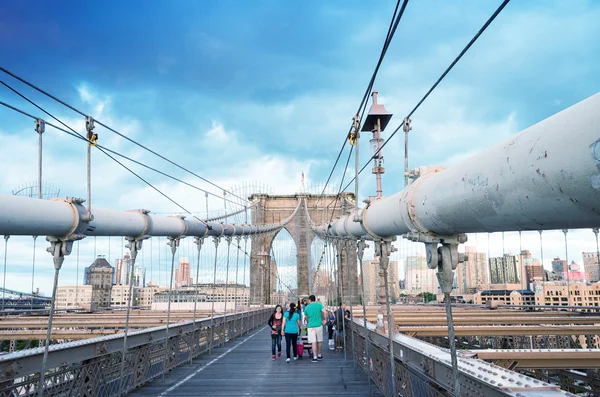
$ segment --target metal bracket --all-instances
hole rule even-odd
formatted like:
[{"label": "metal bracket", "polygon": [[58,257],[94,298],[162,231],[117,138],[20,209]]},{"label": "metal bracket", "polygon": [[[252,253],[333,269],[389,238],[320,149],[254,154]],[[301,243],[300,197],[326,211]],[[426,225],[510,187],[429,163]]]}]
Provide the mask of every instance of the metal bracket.
[{"label": "metal bracket", "polygon": [[45,131],[45,121],[41,119],[36,119],[36,127],[35,129],[37,134],[43,134]]},{"label": "metal bracket", "polygon": [[87,138],[90,145],[95,146],[97,145],[98,141],[98,134],[92,132],[95,127],[94,119],[90,116],[86,116],[86,124]]},{"label": "metal bracket", "polygon": [[407,116],[404,120],[403,127],[403,131],[406,133],[412,130],[411,119],[408,117]]},{"label": "metal bracket", "polygon": [[437,270],[436,275],[442,292],[449,293],[452,291],[453,278],[453,271],[457,268],[459,263],[465,262],[469,257],[465,254],[458,252],[458,246],[467,241],[467,234],[460,234],[449,236],[442,236],[432,235],[416,232],[410,232],[402,236],[410,241],[421,242],[425,244],[427,263],[428,269]]}]

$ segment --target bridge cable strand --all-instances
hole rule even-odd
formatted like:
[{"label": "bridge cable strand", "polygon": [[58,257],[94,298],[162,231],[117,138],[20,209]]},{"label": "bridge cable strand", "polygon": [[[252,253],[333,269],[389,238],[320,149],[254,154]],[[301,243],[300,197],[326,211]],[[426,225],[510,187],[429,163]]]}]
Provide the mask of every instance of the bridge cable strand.
[{"label": "bridge cable strand", "polygon": [[[157,169],[139,161],[97,143],[96,148],[105,150],[127,160],[143,167],[164,176],[195,189],[209,194],[215,197],[221,197],[211,192],[208,192],[204,189],[173,176]],[[8,104],[4,102],[0,101],[0,105],[4,106],[35,120],[41,120],[45,122],[45,124],[71,136],[79,139],[85,142],[88,142],[85,138],[70,127],[59,120],[54,118],[59,122],[69,128],[72,132],[66,130],[51,123],[47,122],[42,119],[32,115]],[[50,117],[55,118],[51,114]],[[0,83],[2,83],[1,79]]]},{"label": "bridge cable strand", "polygon": [[214,236],[213,241],[215,245],[215,253],[213,271],[213,283],[212,290],[211,315],[211,329],[209,347],[209,354],[212,354],[212,346],[214,342],[214,333],[215,325],[214,321],[215,307],[215,293],[216,293],[215,289],[217,269],[218,247],[220,238]]},{"label": "bridge cable strand", "polygon": [[[441,75],[438,79],[425,94],[409,113],[408,115],[385,141],[369,160],[365,164],[360,170],[359,174],[363,172],[366,167],[370,164],[371,159],[379,154],[387,144],[404,125],[406,119],[412,116],[452,69],[476,41],[495,19],[510,1],[511,0],[504,0],[494,13],[491,16],[452,62]],[[345,190],[353,181],[353,180],[343,189]]]},{"label": "bridge cable strand", "polygon": [[228,297],[229,275],[230,256],[231,240],[231,236],[230,236],[225,238],[225,239],[227,243],[227,250],[225,280],[225,289],[224,294],[225,298],[224,305],[224,310],[223,312],[226,317],[227,313],[227,305]]},{"label": "bridge cable strand", "polygon": [[[239,273],[239,250],[236,250],[236,259],[235,282],[235,287],[234,310],[234,337],[236,337],[241,328],[240,323],[236,328],[238,310],[239,290],[239,285],[240,286],[238,277]],[[236,236],[237,241],[239,246],[239,244],[241,238],[240,236]]]},{"label": "bridge cable strand", "polygon": [[332,221],[336,210],[337,204],[341,196],[341,192],[346,189],[342,189],[342,188],[348,167],[349,163],[353,150],[354,146],[351,146],[345,166],[343,173],[342,178],[340,182],[340,186],[336,195],[336,198],[330,202],[327,208],[333,204],[333,205],[330,218],[328,223],[330,226]]},{"label": "bridge cable strand", "polygon": [[[33,248],[32,269],[32,278],[31,285],[32,285],[31,289],[31,293],[34,294],[35,292],[34,279],[35,281],[35,272],[36,252],[36,244],[37,236],[33,236]],[[34,308],[34,300],[35,299],[31,298],[31,310],[35,309]]]},{"label": "bridge cable strand", "polygon": [[168,357],[170,357],[169,350],[169,328],[170,322],[171,306],[173,287],[174,265],[176,252],[179,245],[179,238],[171,238],[167,244],[171,246],[171,261],[170,280],[168,296],[167,313],[167,320],[165,330],[164,354],[163,357],[164,361],[162,376],[162,382],[164,382],[165,375],[168,369]]},{"label": "bridge cable strand", "polygon": [[79,252],[80,246],[80,240],[77,240],[76,257],[76,279],[75,300],[75,305],[78,309],[79,307],[78,293],[79,281],[79,268],[80,250]]},{"label": "bridge cable strand", "polygon": [[48,326],[45,338],[44,352],[42,362],[40,373],[40,377],[38,389],[39,391],[39,397],[43,397],[45,385],[45,375],[47,364],[49,350],[49,346],[51,341],[52,326],[55,312],[56,301],[60,266],[55,266],[52,295],[48,322]]},{"label": "bridge cable strand", "polygon": [[7,262],[7,252],[8,240],[10,237],[9,235],[5,235],[4,238],[4,259],[3,276],[2,297],[2,311],[4,311],[6,306],[6,284]]},{"label": "bridge cable strand", "polygon": [[[124,375],[126,359],[127,346],[127,342],[129,331],[129,326],[133,295],[134,273],[134,268],[138,253],[137,240],[129,240],[130,258],[130,264],[128,264],[129,276],[129,283],[125,326],[123,340],[123,347],[121,353],[121,357],[118,395],[120,396],[126,394],[127,390],[127,386],[124,381]],[[121,270],[125,264],[122,257]],[[167,328],[168,326],[168,320],[167,322]]]},{"label": "bridge cable strand", "polygon": [[[359,262],[360,270],[360,277],[362,290],[361,303],[363,315],[363,327],[368,331],[367,323],[366,300],[365,290],[364,271],[363,259],[364,253],[365,248],[367,247],[365,241],[361,239],[357,245],[357,257]],[[365,336],[365,353],[367,362],[365,364],[365,369],[369,374],[371,371],[370,367],[371,365],[371,361],[370,350],[371,341],[368,332]],[[369,397],[373,396],[372,395],[372,381],[369,375]],[[355,357],[356,359],[356,352]]]},{"label": "bridge cable strand", "polygon": [[[208,224],[199,218],[192,214],[192,213],[169,196],[157,188],[152,184],[118,160],[112,156],[106,151],[101,147],[97,144],[96,148],[139,179],[150,187],[157,192],[166,198],[181,209],[202,223],[208,226]],[[11,89],[45,113],[72,131],[82,139],[87,141],[83,136],[51,114],[13,89],[13,88],[9,86],[0,80],[0,82]],[[139,164],[144,165],[134,160],[128,159]],[[11,106],[8,106],[10,109],[16,109]],[[2,101],[0,104],[5,105]],[[153,170],[160,173],[163,173],[159,171]],[[48,123],[47,124],[54,127],[54,126]],[[64,132],[61,128],[60,130]],[[34,117],[29,115],[27,116]],[[24,112],[20,112],[24,114]]]},{"label": "bridge cable strand", "polygon": [[[134,144],[162,159],[188,173],[221,190],[225,190],[220,186],[180,165],[151,149],[145,146],[133,139],[128,137],[98,120],[94,119],[95,123],[100,125],[112,132]],[[88,117],[90,116],[52,95],[49,93],[23,78],[9,71],[0,65],[0,71],[1,71],[27,85],[37,91],[63,105],[84,117]],[[240,196],[235,196],[246,202],[248,201]],[[232,193],[232,195],[236,195]]]},{"label": "bridge cable strand", "polygon": [[568,252],[568,244],[567,237],[568,229],[563,229],[562,232],[564,233],[565,255],[566,267],[565,272],[566,270],[567,284],[567,295],[568,303],[570,306],[570,279],[572,275],[572,273],[570,273],[570,268]]},{"label": "bridge cable strand", "polygon": [[[195,242],[197,245],[197,259],[196,276],[195,291],[194,306],[193,317],[194,325],[194,329],[196,329],[197,313],[197,306],[199,293],[199,289],[198,287],[199,283],[200,267],[200,262],[201,250],[204,242],[204,238],[195,238]],[[190,365],[192,362],[193,354],[190,354]]]},{"label": "bridge cable strand", "polygon": [[[386,54],[397,27],[404,13],[404,11],[408,3],[408,0],[404,0],[399,14],[397,15],[398,10],[401,0],[398,0],[389,26],[380,56],[358,108],[355,114],[357,115],[361,113],[360,121],[362,119],[365,111],[368,96],[371,91],[380,67]],[[354,120],[345,137],[341,148],[320,196],[315,205],[315,209],[318,204],[321,197],[323,197],[327,186],[336,168],[342,153],[348,141],[348,137],[352,131],[354,124]]]}]

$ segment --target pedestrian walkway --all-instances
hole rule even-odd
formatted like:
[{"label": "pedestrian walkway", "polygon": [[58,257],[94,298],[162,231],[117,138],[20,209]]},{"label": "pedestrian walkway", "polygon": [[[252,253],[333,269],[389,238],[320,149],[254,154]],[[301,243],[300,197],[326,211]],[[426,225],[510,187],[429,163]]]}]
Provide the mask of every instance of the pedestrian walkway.
[{"label": "pedestrian walkway", "polygon": [[[269,329],[265,327],[214,350],[211,355],[207,354],[202,355],[191,364],[181,366],[166,375],[164,383],[160,378],[129,394],[133,396],[247,396],[270,397],[277,395],[289,397],[302,396],[369,396],[369,386],[366,374],[357,365],[355,373],[351,356],[345,362],[344,353],[329,351],[325,340],[323,355],[325,360],[313,363],[305,350],[304,358],[286,364],[285,357],[285,341],[282,342],[282,358],[272,361],[271,356],[271,339]],[[373,397],[382,397],[376,387],[371,385]]]}]

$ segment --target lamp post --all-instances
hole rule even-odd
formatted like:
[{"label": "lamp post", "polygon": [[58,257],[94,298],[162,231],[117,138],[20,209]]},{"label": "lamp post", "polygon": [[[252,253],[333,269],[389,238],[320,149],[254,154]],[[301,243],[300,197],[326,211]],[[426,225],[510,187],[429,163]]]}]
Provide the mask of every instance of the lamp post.
[{"label": "lamp post", "polygon": [[376,199],[380,199],[382,196],[382,188],[381,175],[385,173],[385,170],[383,166],[383,157],[381,149],[384,141],[381,137],[381,132],[383,132],[388,124],[392,116],[392,114],[387,111],[384,106],[378,103],[377,97],[378,93],[377,90],[372,92],[373,103],[361,131],[370,131],[373,133],[373,137],[370,141],[372,156],[374,162],[373,166],[372,173],[376,175]]}]

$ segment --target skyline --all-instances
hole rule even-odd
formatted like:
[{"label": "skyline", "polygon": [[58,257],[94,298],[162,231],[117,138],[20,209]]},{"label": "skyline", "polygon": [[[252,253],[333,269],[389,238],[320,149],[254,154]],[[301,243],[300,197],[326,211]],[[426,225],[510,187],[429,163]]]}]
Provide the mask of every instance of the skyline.
[{"label": "skyline", "polygon": [[[325,181],[380,51],[394,3],[390,0],[373,5],[355,1],[291,5],[268,1],[251,4],[227,1],[206,5],[193,2],[157,3],[144,9],[114,2],[65,2],[52,6],[41,1],[0,5],[4,19],[0,27],[0,50],[2,65],[113,127],[227,189],[252,179],[272,187],[277,194],[300,190],[301,174],[309,185]],[[600,4],[589,0],[567,5],[555,0],[544,5],[511,3],[413,117],[409,154],[410,167],[431,164],[453,164],[597,92],[600,85],[599,41]],[[380,100],[394,116],[383,137],[387,136],[498,5],[467,0],[449,5],[424,0],[409,5],[375,84]],[[96,151],[92,160],[93,206],[119,209],[148,208],[161,214],[181,211]],[[37,138],[30,120],[0,106],[0,162],[4,176],[0,181],[0,192],[10,194],[13,189],[36,179]],[[44,137],[44,180],[61,189],[61,195],[85,197],[85,146],[48,127]],[[33,240],[11,236],[8,242],[7,277],[10,284],[29,289]],[[100,143],[216,193],[221,192],[152,157],[98,126]],[[134,169],[191,211],[204,212],[204,195],[146,171]],[[386,173],[383,177],[384,196],[402,188],[403,142],[394,138],[384,150]],[[0,74],[1,79],[18,88],[76,130],[84,131],[84,119]],[[592,231],[569,231],[569,251],[580,265],[582,251],[596,251]],[[36,257],[40,290],[49,289],[53,269],[42,238],[37,241]],[[560,231],[544,233],[544,268],[553,256],[564,256],[564,239]],[[1,86],[0,99],[38,116],[40,112]],[[65,285],[75,278],[76,259],[72,254],[66,261],[58,284]],[[81,241],[80,269],[93,258],[95,238]],[[524,232],[523,245],[539,257],[539,235]],[[369,175],[360,178],[360,199],[374,193],[374,178]],[[124,247],[98,238],[96,250],[110,256]],[[505,245],[515,252],[519,245],[516,233],[507,233]],[[499,233],[492,234],[491,251],[503,252]],[[210,211],[223,210],[222,200],[209,198]],[[485,237],[479,236],[466,243],[486,247]],[[143,248],[146,258],[159,255],[156,240],[150,256]],[[332,182],[336,187],[342,175],[338,167]],[[110,12],[118,3],[121,13]],[[83,28],[81,15],[89,15]],[[277,263],[285,269],[286,260]]]}]

